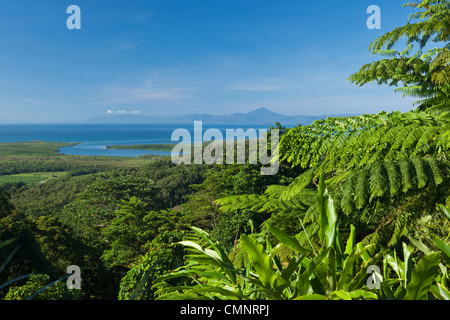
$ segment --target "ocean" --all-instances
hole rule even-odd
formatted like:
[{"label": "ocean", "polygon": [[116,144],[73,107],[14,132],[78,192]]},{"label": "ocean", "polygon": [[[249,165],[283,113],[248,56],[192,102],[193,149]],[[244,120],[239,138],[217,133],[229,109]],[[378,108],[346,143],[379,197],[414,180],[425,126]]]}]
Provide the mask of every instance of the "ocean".
[{"label": "ocean", "polygon": [[[50,142],[62,142],[81,143],[74,146],[61,148],[59,152],[64,154],[77,155],[106,156],[117,156],[134,157],[144,155],[170,155],[169,151],[145,150],[106,149],[107,146],[115,145],[158,144],[177,143],[177,141],[171,141],[171,136],[174,130],[179,129],[187,129],[191,134],[193,140],[194,138],[194,124],[190,125],[182,124],[0,124],[0,143],[11,142],[27,142],[35,140],[40,140]],[[225,137],[225,133],[226,129],[241,129],[246,130],[252,128],[256,130],[261,129],[268,129],[269,126],[239,125],[234,126],[228,125],[209,125],[203,124],[203,132],[208,129],[212,128],[219,129]]]}]

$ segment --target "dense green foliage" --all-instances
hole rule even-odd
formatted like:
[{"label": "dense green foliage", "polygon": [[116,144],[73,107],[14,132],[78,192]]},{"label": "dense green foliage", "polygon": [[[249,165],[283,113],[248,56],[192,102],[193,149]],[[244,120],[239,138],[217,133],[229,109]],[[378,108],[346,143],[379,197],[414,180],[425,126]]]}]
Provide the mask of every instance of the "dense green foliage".
[{"label": "dense green foliage", "polygon": [[[447,287],[450,247],[438,238],[433,238],[435,251],[425,247],[427,251],[414,266],[411,247],[402,242],[404,262],[400,260],[395,251],[385,249],[370,255],[370,249],[374,244],[365,245],[361,242],[356,242],[356,229],[352,226],[345,243],[337,227],[338,218],[333,199],[329,195],[322,177],[321,178],[316,199],[319,213],[318,220],[320,226],[317,243],[305,244],[300,240],[302,236],[313,236],[305,231],[294,236],[290,235],[284,231],[266,223],[267,231],[259,234],[242,235],[240,240],[245,254],[243,266],[239,266],[235,261],[231,261],[221,246],[200,229],[193,227],[195,241],[187,240],[178,243],[190,249],[189,263],[169,274],[159,278],[154,287],[158,289],[157,294],[159,299],[279,299],[299,300],[312,299],[316,300],[389,299],[422,300],[433,296],[438,299],[449,299]],[[374,283],[368,281],[367,268],[381,262],[383,273],[377,275],[378,288],[369,287]],[[192,278],[183,286],[169,286],[166,281],[182,277]],[[289,259],[287,260],[285,250],[289,251]],[[442,207],[444,211],[449,209]]]},{"label": "dense green foliage", "polygon": [[[260,164],[175,165],[169,157],[148,156],[132,158],[66,156],[57,153],[58,148],[68,144],[39,142],[0,144],[0,299],[7,299],[216,299],[395,299],[400,300],[449,299],[450,235],[450,163],[449,73],[450,0],[425,0],[415,6],[418,11],[410,17],[419,21],[398,28],[374,41],[370,47],[374,54],[382,54],[388,58],[368,64],[349,79],[359,85],[374,81],[400,87],[403,93],[421,98],[417,110],[405,113],[395,112],[323,119],[310,125],[285,128],[276,123],[281,135],[278,152],[279,170],[276,175],[261,175]],[[68,265],[80,266],[83,280],[81,290],[68,290],[64,283]],[[393,49],[402,35],[407,37],[407,48],[398,52]],[[432,40],[443,46],[421,53]],[[419,50],[412,55],[413,45],[419,45]],[[45,177],[38,181],[31,176]]]}]

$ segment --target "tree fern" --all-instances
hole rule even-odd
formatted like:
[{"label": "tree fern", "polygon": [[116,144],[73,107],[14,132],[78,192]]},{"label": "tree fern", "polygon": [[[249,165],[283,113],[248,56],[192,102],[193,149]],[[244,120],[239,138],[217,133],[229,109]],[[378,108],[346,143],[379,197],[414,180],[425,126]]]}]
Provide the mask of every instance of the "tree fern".
[{"label": "tree fern", "polygon": [[[413,6],[418,12],[411,14],[407,24],[388,32],[371,43],[369,47],[373,54],[381,55],[384,59],[366,64],[356,73],[350,76],[349,80],[353,83],[361,86],[367,83],[374,82],[398,87],[394,91],[401,92],[405,96],[419,98],[419,110],[428,110],[433,113],[450,112],[450,42],[450,1],[446,0],[431,1],[423,0],[419,4],[409,3],[404,6]],[[403,36],[407,38],[407,45],[405,49],[399,52],[393,48]],[[423,50],[428,43],[442,43],[441,47],[432,48],[423,53]],[[412,54],[414,45],[418,45],[418,50]]]},{"label": "tree fern", "polygon": [[[304,220],[315,223],[311,216],[318,212],[312,205],[307,211],[300,205],[307,191],[315,188],[320,176],[325,176],[329,190],[340,210],[346,215],[361,218],[377,207],[377,215],[393,216],[388,225],[391,233],[386,243],[392,244],[407,230],[407,226],[415,217],[408,216],[411,204],[420,199],[425,209],[429,211],[428,201],[449,197],[449,189],[441,186],[449,186],[450,112],[449,80],[450,48],[448,42],[450,38],[450,1],[425,1],[415,6],[418,11],[409,20],[418,19],[420,21],[397,28],[374,41],[369,48],[373,53],[382,55],[384,59],[367,64],[349,79],[354,83],[360,85],[372,82],[394,86],[405,95],[420,98],[418,111],[403,113],[397,112],[349,117],[336,117],[319,120],[308,126],[300,126],[287,130],[281,137],[278,156],[280,161],[304,170],[290,185],[274,187],[263,196],[247,196],[224,199],[219,202],[224,210],[250,208],[255,210],[272,212],[290,210],[301,213]],[[407,47],[400,51],[395,50],[394,46],[402,36],[407,36]],[[445,42],[443,47],[424,50],[430,41]],[[437,191],[428,199],[424,194],[433,188]],[[373,237],[382,239],[378,231]],[[415,44],[419,49],[414,51]]]},{"label": "tree fern", "polygon": [[[282,137],[280,143],[280,160],[294,166],[301,167],[305,170],[287,186],[271,186],[263,196],[247,195],[222,199],[218,202],[224,210],[240,210],[249,209],[272,213],[287,212],[296,213],[306,225],[313,224],[317,217],[317,209],[312,206],[307,210],[308,201],[305,201],[309,192],[315,189],[319,177],[325,174],[330,193],[336,201],[337,208],[351,220],[360,225],[398,211],[393,217],[391,227],[381,230],[391,234],[383,243],[391,244],[406,231],[406,226],[415,218],[405,219],[410,207],[403,204],[406,199],[423,195],[432,190],[449,183],[449,164],[448,160],[449,138],[448,132],[449,120],[441,117],[419,112],[400,113],[396,112],[343,118],[339,117],[318,121],[309,126],[301,126],[288,130]],[[432,197],[424,197],[422,201],[434,201],[436,197],[449,197],[449,190],[443,187]]]},{"label": "tree fern", "polygon": [[[403,191],[407,191],[414,187],[413,182],[415,178],[420,182],[419,187],[423,185],[425,181],[430,179],[425,175],[433,175],[438,185],[441,181],[442,176],[437,165],[440,161],[440,167],[445,166],[445,161],[434,155],[448,151],[448,122],[440,118],[418,113],[397,114],[397,113],[387,115],[382,114],[378,115],[381,120],[379,125],[374,124],[370,127],[357,130],[345,128],[348,143],[339,142],[340,148],[331,149],[323,153],[320,160],[309,162],[307,166],[298,158],[310,151],[310,147],[301,143],[306,140],[303,136],[308,135],[307,127],[302,127],[300,132],[293,129],[281,138],[282,159],[296,165],[304,166],[307,171],[296,179],[286,190],[286,194],[280,197],[289,199],[304,188],[321,174],[326,174],[334,181],[333,177],[341,175],[352,168],[359,170],[365,166],[369,169],[374,170],[370,165],[388,162],[395,162],[399,164]],[[428,158],[434,156],[434,162],[433,170],[425,172],[421,169],[425,164],[416,160],[414,173],[419,175],[412,180],[409,159],[416,157]],[[327,138],[332,141],[328,144],[333,145],[335,137],[342,139],[343,133],[318,136],[317,140],[323,140]],[[336,119],[328,119],[331,123],[329,131],[334,130]],[[286,140],[289,144],[297,147],[288,150],[284,148]],[[390,183],[388,175],[386,182]],[[399,183],[394,181],[393,186]],[[293,143],[297,139],[297,144]]]}]

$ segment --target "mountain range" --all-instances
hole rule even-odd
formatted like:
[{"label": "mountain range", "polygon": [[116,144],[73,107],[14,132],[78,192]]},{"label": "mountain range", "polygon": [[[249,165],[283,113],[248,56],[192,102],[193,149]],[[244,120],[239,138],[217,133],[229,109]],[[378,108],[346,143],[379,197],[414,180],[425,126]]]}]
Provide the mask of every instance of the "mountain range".
[{"label": "mountain range", "polygon": [[[208,124],[237,125],[235,124],[248,125],[274,125],[276,121],[284,125],[308,125],[317,120],[326,118],[329,116],[337,116],[335,115],[324,115],[320,116],[302,115],[292,116],[279,114],[265,108],[260,108],[247,113],[234,113],[230,115],[193,114],[184,115],[162,116],[153,116],[129,114],[115,114],[99,117],[95,117],[87,119],[82,123],[99,124],[150,124],[154,123],[163,124],[179,124],[192,123],[195,121],[201,121]],[[338,115],[341,116],[350,116],[348,115]]]}]

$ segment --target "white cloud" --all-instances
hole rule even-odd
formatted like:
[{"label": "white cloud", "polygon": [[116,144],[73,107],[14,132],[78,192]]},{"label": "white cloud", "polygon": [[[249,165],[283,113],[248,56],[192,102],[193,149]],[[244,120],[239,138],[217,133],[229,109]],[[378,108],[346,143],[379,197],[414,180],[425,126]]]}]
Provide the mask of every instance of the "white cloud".
[{"label": "white cloud", "polygon": [[119,110],[115,111],[110,109],[105,112],[108,114],[128,114],[126,113],[137,114],[141,112],[142,111],[136,110],[129,112],[126,110]]}]

